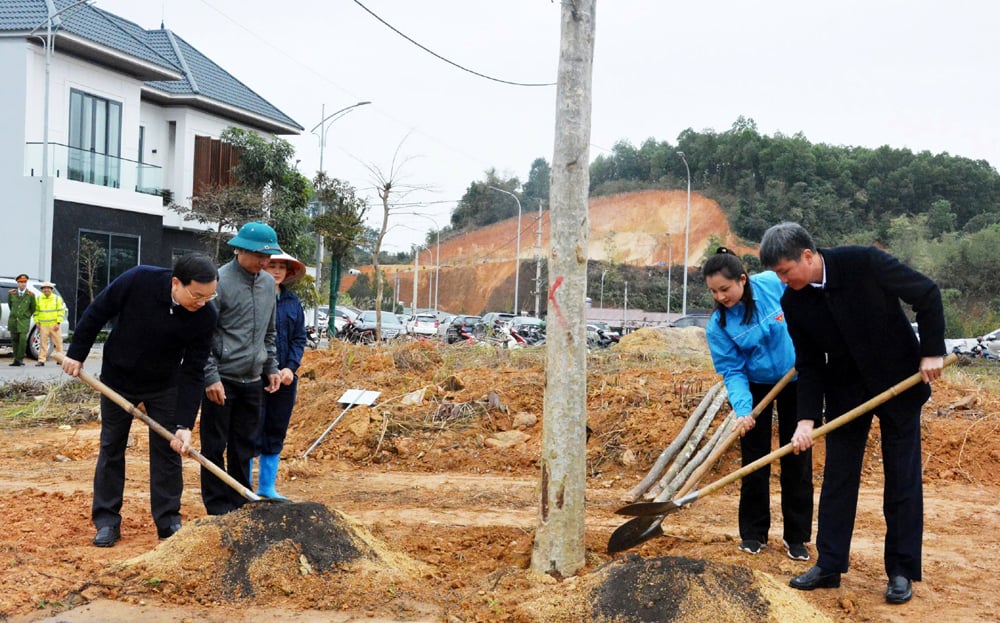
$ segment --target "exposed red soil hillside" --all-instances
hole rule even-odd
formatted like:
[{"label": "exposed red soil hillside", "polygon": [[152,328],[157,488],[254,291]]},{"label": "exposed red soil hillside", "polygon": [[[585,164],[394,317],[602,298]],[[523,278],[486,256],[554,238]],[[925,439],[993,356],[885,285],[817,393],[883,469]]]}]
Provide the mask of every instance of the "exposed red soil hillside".
[{"label": "exposed red soil hillside", "polygon": [[[687,193],[682,191],[649,190],[591,199],[589,208],[590,234],[588,253],[590,259],[642,266],[664,265],[671,259],[676,267],[684,264],[684,235],[687,210]],[[517,217],[440,242],[440,283],[437,290],[439,308],[456,313],[478,313],[486,311],[492,294],[501,288],[513,293],[517,236]],[[714,237],[742,253],[754,250],[738,241],[718,203],[699,194],[691,193],[691,228],[689,242],[689,265],[697,265]],[[526,263],[529,267],[538,253],[544,261],[549,250],[550,213],[546,211],[539,216],[537,212],[522,212],[520,250],[522,282]],[[434,286],[429,281],[435,273],[437,248],[422,251],[418,261],[418,307],[432,307]],[[413,264],[383,266],[387,277],[393,284],[398,274],[402,300],[409,306],[413,287]],[[537,247],[540,221],[541,249]]]}]

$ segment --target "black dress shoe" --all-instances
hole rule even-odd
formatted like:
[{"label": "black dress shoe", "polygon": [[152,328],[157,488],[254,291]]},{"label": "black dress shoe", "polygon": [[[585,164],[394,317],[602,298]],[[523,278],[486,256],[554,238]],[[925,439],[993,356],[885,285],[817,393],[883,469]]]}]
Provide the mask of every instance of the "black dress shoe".
[{"label": "black dress shoe", "polygon": [[98,529],[98,531],[93,541],[93,545],[100,547],[112,547],[120,538],[120,529],[116,526],[106,526]]},{"label": "black dress shoe", "polygon": [[912,596],[912,582],[903,576],[890,576],[885,596],[888,603],[893,604],[900,604],[908,602]]},{"label": "black dress shoe", "polygon": [[35,367],[42,367],[46,364],[43,362],[37,362],[35,365]]},{"label": "black dress shoe", "polygon": [[20,361],[13,361],[13,362],[8,365],[12,367],[22,366],[25,365]]},{"label": "black dress shoe", "polygon": [[818,588],[836,588],[840,586],[840,573],[825,570],[818,566],[813,566],[810,570],[803,574],[792,578],[788,584],[792,587],[801,590],[812,590]]},{"label": "black dress shoe", "polygon": [[171,524],[164,528],[158,528],[157,531],[159,539],[162,540],[168,539],[181,529],[182,525],[179,521]]}]

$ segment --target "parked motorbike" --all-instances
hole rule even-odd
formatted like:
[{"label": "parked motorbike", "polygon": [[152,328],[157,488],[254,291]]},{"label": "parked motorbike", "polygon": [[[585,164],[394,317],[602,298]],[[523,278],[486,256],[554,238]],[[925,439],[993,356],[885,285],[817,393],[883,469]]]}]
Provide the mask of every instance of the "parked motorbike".
[{"label": "parked motorbike", "polygon": [[596,343],[598,347],[606,348],[620,341],[620,336],[609,334],[602,329],[597,329],[597,339]]},{"label": "parked motorbike", "polygon": [[309,348],[314,350],[318,348],[320,341],[320,335],[313,326],[306,326],[306,346]]}]

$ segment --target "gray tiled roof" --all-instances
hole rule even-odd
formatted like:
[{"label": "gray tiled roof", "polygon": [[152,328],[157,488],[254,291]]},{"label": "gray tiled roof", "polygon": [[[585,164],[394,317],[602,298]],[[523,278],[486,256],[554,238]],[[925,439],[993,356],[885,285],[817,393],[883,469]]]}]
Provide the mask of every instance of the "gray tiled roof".
[{"label": "gray tiled roof", "polygon": [[183,63],[175,56],[173,46],[169,40],[169,31],[148,31],[148,40],[151,46],[175,61],[179,65],[186,66],[197,87],[196,92],[190,80],[147,82],[149,86],[174,94],[198,94],[260,115],[299,129],[304,129],[297,123],[251,89],[216,64],[182,38],[174,34],[173,38],[182,57]]},{"label": "gray tiled roof", "polygon": [[[174,35],[180,58],[171,42],[169,31],[161,30],[148,31],[134,23],[85,3],[73,6],[78,0],[52,0],[62,22],[61,30],[149,63],[163,67],[185,75],[185,79],[174,81],[153,81],[145,83],[151,88],[173,95],[195,95],[257,115],[286,126],[303,130],[301,126],[178,36]],[[46,0],[0,0],[0,32],[29,32],[38,26],[43,33],[47,17]]]}]

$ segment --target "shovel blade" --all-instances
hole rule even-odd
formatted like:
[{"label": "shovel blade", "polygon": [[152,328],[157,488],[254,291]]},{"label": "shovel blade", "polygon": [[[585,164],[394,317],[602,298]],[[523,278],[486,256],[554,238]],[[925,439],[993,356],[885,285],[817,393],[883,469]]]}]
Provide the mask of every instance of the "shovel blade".
[{"label": "shovel blade", "polygon": [[656,537],[664,535],[661,525],[663,516],[638,516],[628,521],[615,530],[609,539],[607,551],[610,555],[629,549]]},{"label": "shovel blade", "polygon": [[[667,501],[663,502],[642,502],[629,504],[614,511],[618,514],[638,517],[653,516],[663,516],[671,514],[681,509],[684,504],[674,501]],[[683,498],[685,504],[691,501]]]}]

